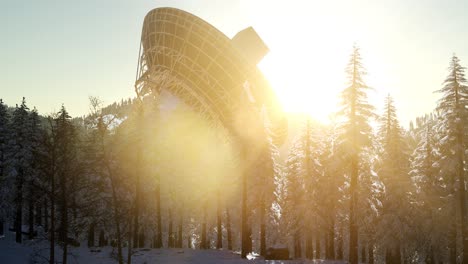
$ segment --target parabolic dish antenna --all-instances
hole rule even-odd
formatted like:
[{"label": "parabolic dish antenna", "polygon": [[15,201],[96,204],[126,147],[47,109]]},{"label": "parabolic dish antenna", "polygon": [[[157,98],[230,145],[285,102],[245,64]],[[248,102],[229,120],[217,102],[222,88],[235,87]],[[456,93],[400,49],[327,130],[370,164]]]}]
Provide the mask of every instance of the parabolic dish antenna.
[{"label": "parabolic dish antenna", "polygon": [[262,113],[267,115],[275,143],[282,143],[287,133],[287,123],[275,94],[267,81],[256,65],[268,51],[267,47],[252,27],[242,30],[230,39],[213,26],[196,16],[184,11],[173,8],[155,8],[145,16],[142,32],[136,84],[136,91],[139,97],[152,93],[160,93],[163,89],[178,97],[185,103],[208,119],[212,124],[223,129],[233,136],[239,136],[240,131],[247,129],[262,129]]}]

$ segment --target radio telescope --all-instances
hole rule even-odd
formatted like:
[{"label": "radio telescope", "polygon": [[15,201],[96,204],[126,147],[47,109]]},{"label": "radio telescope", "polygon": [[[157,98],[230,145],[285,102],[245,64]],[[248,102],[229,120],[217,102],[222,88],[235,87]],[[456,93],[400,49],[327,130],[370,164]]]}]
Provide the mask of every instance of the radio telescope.
[{"label": "radio telescope", "polygon": [[[230,136],[244,138],[241,131],[247,129],[263,129],[263,121],[265,114],[269,121],[272,134],[275,143],[281,143],[286,135],[287,125],[277,98],[267,81],[256,65],[268,51],[267,47],[252,27],[242,30],[230,39],[213,26],[196,16],[178,9],[165,7],[153,9],[145,16],[142,32],[135,87],[138,97],[142,98],[149,94],[158,95],[164,90],[177,97],[205,118],[209,120],[211,124],[223,130]],[[255,139],[250,136],[250,141]]]}]

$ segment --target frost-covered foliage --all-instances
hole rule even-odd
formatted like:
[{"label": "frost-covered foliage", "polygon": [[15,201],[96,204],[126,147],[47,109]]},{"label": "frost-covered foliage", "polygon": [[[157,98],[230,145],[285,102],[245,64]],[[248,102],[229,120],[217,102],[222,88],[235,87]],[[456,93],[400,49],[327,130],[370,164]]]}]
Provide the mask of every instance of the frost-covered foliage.
[{"label": "frost-covered foliage", "polygon": [[[343,92],[341,109],[330,124],[324,125],[306,118],[293,141],[281,150],[273,143],[268,118],[261,109],[254,109],[262,118],[257,127],[229,133],[204,119],[177,98],[163,92],[157,96],[147,96],[139,100],[124,100],[106,107],[96,98],[91,98],[91,114],[80,118],[71,118],[64,107],[57,113],[44,117],[27,107],[26,100],[14,108],[9,108],[0,101],[0,230],[7,233],[10,242],[17,241],[14,250],[25,247],[37,258],[50,263],[74,260],[92,263],[96,255],[110,261],[139,263],[148,259],[185,261],[212,252],[218,257],[237,263],[240,256],[229,257],[220,253],[247,248],[266,256],[270,247],[289,249],[290,257],[301,259],[291,263],[313,263],[309,259],[332,259],[366,263],[454,263],[467,252],[461,238],[466,237],[466,214],[467,126],[467,86],[459,60],[453,56],[449,69],[449,74],[440,92],[442,97],[435,112],[416,119],[407,131],[399,124],[394,103],[390,96],[386,98],[378,127],[370,126],[374,107],[367,102],[368,88],[363,81],[364,71],[358,49],[354,48],[347,70],[349,84]],[[162,248],[227,249],[214,251],[198,251]],[[256,139],[246,144],[241,140],[252,137],[251,130],[256,130]],[[0,232],[0,257],[5,243]],[[244,212],[241,199],[245,192],[246,196]],[[242,241],[242,232],[251,236]],[[243,228],[242,219],[248,220]]]}]

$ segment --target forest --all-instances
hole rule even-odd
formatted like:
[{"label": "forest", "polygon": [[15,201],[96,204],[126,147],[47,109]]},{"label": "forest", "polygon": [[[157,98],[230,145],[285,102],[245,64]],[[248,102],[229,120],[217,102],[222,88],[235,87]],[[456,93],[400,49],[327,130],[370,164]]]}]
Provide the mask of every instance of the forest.
[{"label": "forest", "polygon": [[[277,146],[271,138],[267,117],[264,121],[265,139],[257,145],[253,160],[244,161],[236,140],[232,140],[182,103],[175,106],[161,105],[159,96],[149,96],[142,99],[128,99],[105,106],[99,98],[90,97],[90,112],[85,116],[71,118],[64,105],[57,113],[42,115],[34,108],[30,109],[25,98],[15,107],[8,106],[0,100],[0,237],[6,232],[15,231],[17,244],[32,239],[47,242],[48,247],[37,253],[38,257],[51,263],[69,263],[68,249],[84,243],[91,248],[111,245],[115,249],[113,258],[119,263],[131,263],[133,250],[139,248],[180,248],[246,250],[264,257],[269,247],[288,247],[292,259],[346,260],[353,263],[468,263],[468,224],[467,207],[468,85],[462,64],[455,55],[449,59],[447,75],[439,77],[443,82],[435,93],[439,95],[437,106],[431,113],[423,113],[406,127],[399,123],[397,110],[390,94],[386,97],[380,113],[369,103],[368,94],[374,89],[365,84],[366,72],[359,49],[355,46],[345,71],[347,82],[340,95],[339,109],[330,124],[322,124],[310,118],[303,118],[301,128],[287,146]],[[241,223],[242,202],[246,203],[247,223]],[[247,190],[245,200],[241,199],[244,184]],[[242,232],[247,232],[250,239],[242,240]]]}]

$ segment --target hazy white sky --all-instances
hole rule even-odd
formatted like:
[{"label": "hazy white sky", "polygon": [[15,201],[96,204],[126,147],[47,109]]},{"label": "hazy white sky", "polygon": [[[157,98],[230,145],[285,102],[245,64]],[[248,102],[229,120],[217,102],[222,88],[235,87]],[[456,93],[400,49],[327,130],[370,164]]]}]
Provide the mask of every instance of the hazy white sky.
[{"label": "hazy white sky", "polygon": [[88,112],[88,95],[99,96],[107,103],[133,96],[133,92],[141,28],[144,16],[150,10],[157,7],[168,6],[184,9],[206,20],[231,37],[238,31],[252,25],[270,48],[270,53],[260,65],[283,101],[287,111],[306,110],[321,119],[334,109],[337,102],[336,95],[344,86],[344,68],[354,41],[360,46],[368,74],[367,83],[376,89],[371,96],[374,104],[382,104],[382,98],[389,92],[395,99],[400,119],[405,124],[412,118],[432,110],[439,95],[432,92],[439,88],[445,76],[450,56],[455,52],[463,64],[468,66],[468,21],[468,1],[444,0],[350,1],[297,1],[250,0],[230,1],[209,0],[189,1],[109,0],[55,1],[51,0],[35,1],[2,1],[0,11],[0,96],[9,106],[18,103],[24,95],[30,107],[36,106],[40,112],[46,114],[58,109],[63,102],[73,116],[82,115]]}]

